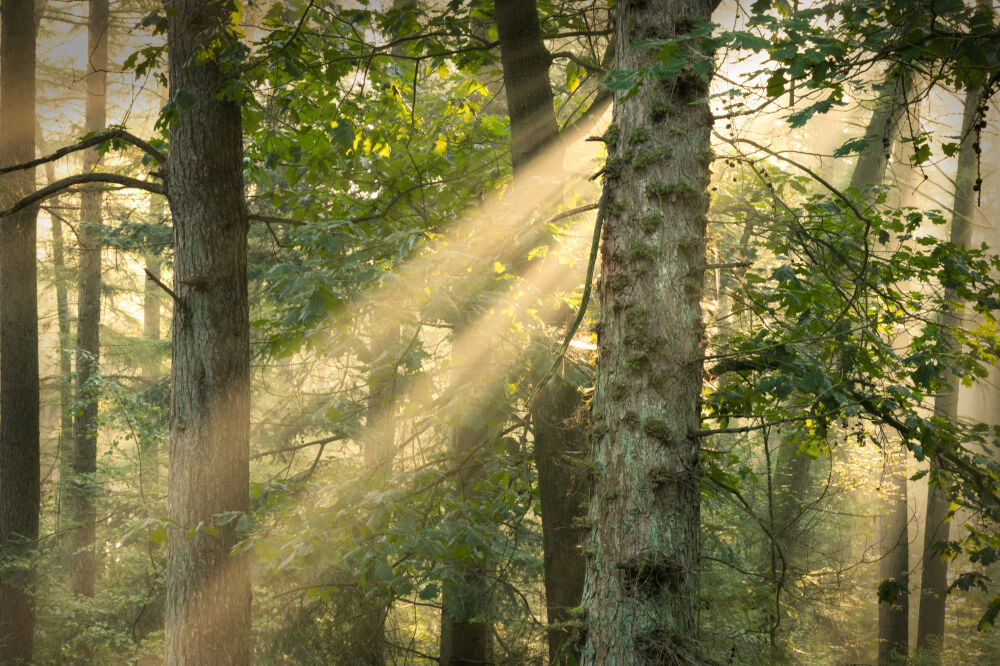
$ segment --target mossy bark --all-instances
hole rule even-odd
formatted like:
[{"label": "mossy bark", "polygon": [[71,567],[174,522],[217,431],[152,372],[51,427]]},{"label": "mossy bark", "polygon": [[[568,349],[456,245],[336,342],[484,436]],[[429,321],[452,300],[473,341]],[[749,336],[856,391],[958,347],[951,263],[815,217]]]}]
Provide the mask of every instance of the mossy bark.
[{"label": "mossy bark", "polygon": [[[587,547],[588,563],[584,599],[587,628],[581,663],[601,665],[702,663],[697,637],[696,601],[699,560],[700,496],[699,435],[705,327],[700,303],[704,270],[712,117],[706,103],[691,104],[707,94],[709,79],[684,71],[672,81],[645,80],[630,98],[616,93],[612,131],[607,135],[610,170],[606,171],[604,195],[609,205],[602,238],[602,272],[599,283],[598,370],[593,418],[593,484],[589,516],[592,528]],[[619,3],[616,18],[616,69],[637,70],[655,63],[654,52],[630,45],[643,37],[669,38],[688,28],[693,20],[710,20],[712,2],[687,1]]]},{"label": "mossy bark", "polygon": [[178,525],[169,533],[165,622],[167,666],[197,664],[242,665],[250,662],[251,595],[248,553],[230,554],[239,537],[236,519],[217,524],[218,514],[249,511],[249,408],[250,388],[247,252],[248,217],[243,189],[241,108],[232,97],[235,71],[221,69],[218,58],[194,58],[201,49],[223,50],[236,46],[229,25],[229,3],[221,1],[174,0],[168,3],[168,58],[171,96],[186,90],[194,104],[180,111],[170,127],[167,179],[174,234],[174,291],[177,295],[173,313],[168,501],[168,517]]}]

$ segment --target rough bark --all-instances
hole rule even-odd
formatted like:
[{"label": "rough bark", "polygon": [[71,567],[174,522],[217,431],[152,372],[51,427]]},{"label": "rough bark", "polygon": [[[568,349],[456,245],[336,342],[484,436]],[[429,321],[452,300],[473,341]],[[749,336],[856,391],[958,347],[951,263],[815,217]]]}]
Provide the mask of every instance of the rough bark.
[{"label": "rough bark", "polygon": [[891,602],[879,603],[879,614],[878,665],[887,666],[907,657],[909,643],[909,604],[908,599],[909,555],[908,526],[909,520],[905,449],[898,446],[896,451],[890,453],[886,465],[886,472],[890,486],[887,490],[887,497],[884,503],[886,513],[883,519],[883,552],[879,569],[880,579],[893,581],[899,585],[898,596]]},{"label": "rough bark", "polygon": [[588,532],[585,525],[586,507],[590,489],[589,471],[586,464],[589,457],[589,420],[583,412],[583,398],[576,386],[556,377],[539,394],[532,407],[532,417],[535,463],[537,468],[542,517],[544,578],[547,618],[550,627],[547,634],[550,661],[554,663],[561,652],[579,660],[579,646],[569,642],[573,635],[567,624],[576,619],[571,611],[581,605],[586,564],[583,546]]},{"label": "rough bark", "polygon": [[228,3],[220,1],[176,0],[169,2],[168,54],[171,95],[187,90],[194,104],[180,112],[171,126],[167,176],[175,246],[174,288],[179,300],[174,307],[172,338],[170,461],[168,481],[168,516],[179,525],[169,534],[166,605],[166,665],[171,666],[194,664],[249,664],[251,595],[247,552],[231,556],[231,549],[239,539],[235,519],[218,525],[215,516],[225,512],[246,512],[249,508],[249,323],[246,267],[248,219],[243,190],[241,109],[226,92],[235,83],[233,70],[223,71],[215,58],[194,60],[200,49],[224,50],[234,46],[235,35],[228,29]]},{"label": "rough bark", "polygon": [[[38,337],[36,247],[37,207],[33,206],[0,220],[0,395],[0,547],[6,554],[19,555],[38,538],[40,491]],[[28,161],[35,156],[35,3],[31,0],[1,0],[0,11],[0,164],[7,165]],[[6,570],[0,581],[0,663],[31,662],[34,609],[31,593],[34,581],[29,571]],[[0,176],[0,198],[5,207],[34,189],[34,169]]]},{"label": "rough bark", "polygon": [[558,127],[553,109],[553,96],[549,79],[550,56],[544,45],[535,0],[497,0],[495,9],[508,112],[510,120],[512,161],[515,173],[525,166],[542,150],[558,136]]},{"label": "rough bark", "polygon": [[[99,368],[99,333],[101,302],[101,236],[103,195],[99,187],[87,187],[81,194],[77,332],[75,406],[70,513],[72,525],[72,560],[71,589],[75,595],[93,596],[96,567],[95,553],[97,444],[98,391],[94,385]],[[85,131],[94,132],[104,129],[106,122],[106,73],[108,62],[108,34],[109,11],[108,0],[89,0],[87,87]],[[94,169],[100,159],[96,148],[83,152],[83,171],[88,172]]]},{"label": "rough bark", "polygon": [[[935,544],[949,539],[950,525],[948,521],[950,500],[944,487],[946,480],[941,478],[941,485],[934,484],[942,472],[932,459],[930,469],[926,515],[922,573],[917,631],[917,647],[939,660],[941,643],[944,637],[948,563],[936,554]],[[975,184],[977,169],[977,155],[973,145],[976,141],[976,134],[973,128],[981,101],[981,91],[977,89],[967,92],[965,100],[962,127],[963,141],[959,151],[950,234],[950,242],[961,247],[969,247],[971,242],[971,220],[976,204]],[[935,398],[934,407],[935,416],[951,421],[958,419],[959,378],[947,369],[943,374],[941,390]],[[954,331],[964,323],[961,312],[954,309],[945,309],[939,319],[951,346],[959,344]],[[955,302],[957,298],[954,288],[947,288],[944,297],[950,302]]]},{"label": "rough bark", "polygon": [[[708,105],[690,103],[706,95],[708,80],[683,73],[675,81],[646,81],[630,98],[616,92],[613,123],[606,137],[609,155],[604,190],[608,208],[602,239],[602,272],[599,282],[598,368],[593,423],[593,486],[589,515],[592,526],[587,548],[588,562],[584,596],[587,630],[581,663],[602,665],[701,663],[697,639],[696,600],[700,526],[699,441],[704,325],[700,303],[704,265],[712,118]],[[710,20],[712,2],[690,0],[667,3],[622,3],[617,6],[615,69],[638,70],[655,62],[650,50],[629,46],[642,36],[672,37],[689,25],[688,19]]]}]

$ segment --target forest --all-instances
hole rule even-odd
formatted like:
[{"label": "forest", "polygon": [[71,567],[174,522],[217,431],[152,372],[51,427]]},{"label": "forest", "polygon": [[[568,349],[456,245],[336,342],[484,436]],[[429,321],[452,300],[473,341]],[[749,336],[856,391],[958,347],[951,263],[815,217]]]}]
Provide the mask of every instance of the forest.
[{"label": "forest", "polygon": [[993,98],[1000,86],[1000,6],[985,0],[0,0],[0,664],[548,665],[1000,664],[1000,253],[1000,136]]}]

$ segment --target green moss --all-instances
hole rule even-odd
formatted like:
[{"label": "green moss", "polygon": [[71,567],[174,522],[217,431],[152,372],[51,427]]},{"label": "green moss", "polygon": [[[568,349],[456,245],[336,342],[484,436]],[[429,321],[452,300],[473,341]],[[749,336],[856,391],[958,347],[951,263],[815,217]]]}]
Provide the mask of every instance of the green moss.
[{"label": "green moss", "polygon": [[672,202],[679,201],[689,203],[693,203],[704,193],[699,189],[686,177],[682,177],[675,183],[670,183],[654,182],[648,183],[645,189],[646,195],[651,198],[657,197],[667,199]]},{"label": "green moss", "polygon": [[636,127],[630,132],[628,139],[628,144],[634,145],[646,142],[648,139],[648,134],[645,128],[641,127]]},{"label": "green moss", "polygon": [[619,136],[619,129],[616,123],[610,123],[603,136],[603,141],[608,145],[617,143]]},{"label": "green moss", "polygon": [[659,228],[663,221],[663,216],[656,213],[649,213],[640,220],[640,227],[647,233],[652,233]]},{"label": "green moss", "polygon": [[624,200],[616,200],[611,207],[611,211],[613,215],[617,216],[621,216],[625,211],[626,205]]},{"label": "green moss", "polygon": [[673,116],[675,112],[675,107],[670,102],[663,100],[658,100],[653,102],[651,109],[651,115],[654,122],[661,122]]},{"label": "green moss", "polygon": [[615,380],[610,387],[610,395],[615,399],[620,399],[626,397],[629,391],[629,386],[625,383],[619,380]]},{"label": "green moss", "polygon": [[646,354],[643,352],[636,352],[628,355],[624,361],[625,366],[631,370],[636,371],[642,368],[643,365],[646,361]]},{"label": "green moss", "polygon": [[605,164],[604,171],[606,178],[616,178],[620,177],[623,168],[627,162],[623,157],[615,156],[608,158]]},{"label": "green moss", "polygon": [[630,326],[640,330],[645,330],[648,323],[648,312],[645,307],[635,306],[630,308],[626,315],[626,320]]},{"label": "green moss", "polygon": [[662,441],[666,442],[671,440],[670,431],[668,427],[662,419],[650,417],[643,420],[643,431],[648,435]]},{"label": "green moss", "polygon": [[667,485],[676,479],[676,474],[665,465],[657,465],[650,470],[649,475],[649,483],[651,488],[655,491]]},{"label": "green moss", "polygon": [[666,146],[661,146],[653,149],[641,149],[638,153],[632,160],[632,165],[636,168],[644,168],[654,162],[664,161],[669,159],[672,155],[671,149]]},{"label": "green moss", "polygon": [[713,150],[711,147],[707,147],[700,152],[698,156],[699,162],[705,165],[709,164],[715,159],[715,155]]},{"label": "green moss", "polygon": [[609,279],[609,286],[613,292],[620,292],[624,290],[628,287],[630,282],[626,275],[622,274],[616,274]]},{"label": "green moss", "polygon": [[626,256],[630,260],[634,262],[653,261],[656,257],[655,249],[649,245],[641,241],[633,241]]}]

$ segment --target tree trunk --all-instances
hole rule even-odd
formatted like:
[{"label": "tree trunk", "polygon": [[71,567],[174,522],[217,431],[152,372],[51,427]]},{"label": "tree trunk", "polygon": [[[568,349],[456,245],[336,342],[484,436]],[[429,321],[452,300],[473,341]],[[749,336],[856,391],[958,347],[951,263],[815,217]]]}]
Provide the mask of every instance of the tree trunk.
[{"label": "tree trunk", "polygon": [[[607,212],[603,231],[602,272],[599,283],[598,368],[593,423],[594,487],[591,496],[587,575],[584,596],[587,630],[581,663],[613,666],[628,664],[702,663],[697,638],[696,607],[700,523],[699,442],[704,333],[700,302],[703,281],[712,120],[707,104],[690,104],[708,93],[708,78],[682,74],[674,81],[647,80],[628,98],[616,92],[613,124],[606,136],[609,156],[604,189]],[[689,20],[710,20],[712,3],[694,0],[666,3],[622,3],[617,6],[615,68],[637,70],[655,63],[651,50],[629,46],[646,35],[670,38],[689,26]]]},{"label": "tree trunk", "polygon": [[[946,480],[941,478],[940,469],[932,459],[930,469],[923,555],[923,563],[917,632],[917,646],[939,660],[941,643],[944,637],[948,563],[935,553],[935,544],[949,540],[949,510],[950,500],[944,487]],[[961,247],[968,247],[971,242],[971,218],[976,205],[975,187],[978,157],[973,146],[977,139],[973,126],[977,119],[982,95],[980,89],[968,91],[965,100],[961,135],[964,139],[959,152],[950,235],[950,242]],[[959,379],[948,370],[943,373],[943,388],[935,398],[934,411],[936,416],[951,421],[958,419]],[[938,319],[951,346],[958,345],[955,329],[963,325],[962,312],[945,308]],[[944,297],[951,303],[958,299],[953,288],[946,288]],[[939,478],[941,485],[935,485]]]},{"label": "tree trunk", "polygon": [[587,532],[585,524],[586,506],[590,491],[589,471],[586,464],[589,457],[589,424],[583,409],[584,402],[577,387],[559,378],[555,378],[539,394],[532,407],[532,417],[535,462],[537,467],[542,519],[544,580],[547,613],[549,660],[555,663],[561,651],[579,661],[579,646],[570,643],[574,633],[566,625],[575,619],[571,611],[580,606],[583,590],[586,561],[583,548]]},{"label": "tree trunk", "polygon": [[[442,599],[442,607],[439,663],[443,666],[479,666],[492,663],[492,623],[488,621],[490,605],[487,561],[480,559],[456,565],[460,570],[460,579],[452,586],[446,586]],[[484,467],[480,457],[484,453],[481,448],[491,434],[485,424],[488,405],[484,404],[484,393],[478,385],[482,380],[482,367],[472,362],[485,342],[474,334],[470,334],[466,322],[456,325],[452,356],[455,367],[452,391],[461,391],[472,397],[466,400],[452,435],[452,456],[456,471],[455,477],[460,502],[474,504],[486,500],[478,487],[484,478]]]},{"label": "tree trunk", "polygon": [[229,554],[239,539],[235,520],[217,524],[216,515],[229,512],[247,512],[249,508],[249,323],[246,264],[248,220],[243,191],[241,108],[227,93],[236,83],[232,69],[224,71],[215,58],[194,58],[206,48],[220,53],[237,46],[228,24],[230,4],[220,1],[176,0],[169,2],[168,53],[171,97],[186,90],[194,104],[180,111],[171,126],[167,173],[175,246],[174,287],[178,301],[174,307],[172,334],[170,461],[168,481],[168,515],[179,526],[169,534],[166,605],[166,665],[171,666],[194,664],[249,664],[250,655],[251,588],[247,553]]},{"label": "tree trunk", "polygon": [[[550,660],[555,660],[561,648],[579,659],[579,646],[566,643],[571,633],[564,625],[572,619],[570,610],[581,604],[585,567],[583,545],[586,534],[584,523],[589,484],[578,467],[588,456],[587,418],[581,417],[583,400],[576,388],[559,380],[553,380],[554,384],[541,392],[532,407],[534,448],[542,510],[544,580],[548,621],[550,625],[562,624],[563,628],[550,628],[547,634]],[[507,104],[510,119],[512,160],[515,180],[527,172],[532,159],[557,141],[559,132],[549,74],[551,58],[544,44],[535,0],[503,0],[496,3],[495,10]]]},{"label": "tree trunk", "polygon": [[[59,486],[57,492],[56,517],[57,531],[61,533],[62,520],[69,507],[69,485],[72,473],[73,412],[72,407],[73,398],[72,377],[72,353],[69,347],[72,343],[71,321],[66,283],[68,273],[65,260],[63,226],[60,216],[52,213],[51,219],[53,254],[54,283],[56,294],[58,335],[59,339],[59,399],[60,421],[57,452],[59,463]],[[46,179],[49,184],[55,181],[54,165],[50,162],[45,165]],[[53,200],[53,207],[58,210],[60,198],[56,196]]]},{"label": "tree trunk", "polygon": [[[80,246],[79,263],[75,406],[70,515],[73,527],[71,588],[74,594],[93,597],[96,570],[95,547],[96,510],[95,506],[98,399],[98,391],[95,385],[99,365],[99,327],[100,323],[102,192],[98,186],[82,190],[79,232]],[[94,132],[104,129],[106,122],[106,73],[108,61],[108,31],[109,13],[108,0],[89,0],[87,93],[85,131]],[[100,158],[96,149],[89,149],[83,153],[83,172],[91,172],[96,166]]]},{"label": "tree trunk", "polygon": [[906,658],[909,646],[909,603],[908,598],[909,556],[908,524],[909,520],[905,448],[897,446],[895,451],[889,451],[885,473],[891,486],[886,492],[883,538],[883,552],[879,570],[881,579],[894,581],[899,587],[895,601],[879,603],[879,619],[878,665],[887,666]]},{"label": "tree trunk", "polygon": [[508,111],[510,120],[512,160],[515,176],[542,150],[558,136],[558,128],[553,105],[553,96],[549,79],[550,56],[544,45],[535,0],[497,0],[495,10]]},{"label": "tree trunk", "polygon": [[[148,249],[144,257],[143,338],[150,342],[159,341],[161,336],[162,289],[152,280],[146,278],[145,274],[152,275],[158,279],[161,277],[162,257]],[[159,447],[156,439],[152,438],[140,443],[140,484],[144,494],[155,490],[159,484],[160,478]],[[149,356],[147,351],[142,364],[142,372],[146,388],[150,387],[157,381],[159,374],[159,360]],[[163,198],[157,195],[150,195],[149,213],[154,222],[163,214]]]},{"label": "tree trunk", "polygon": [[[0,549],[8,556],[22,555],[38,536],[40,493],[38,335],[36,247],[37,206],[33,206],[0,220],[0,416]],[[11,165],[33,159],[35,147],[35,3],[31,0],[1,0],[0,11],[0,165]],[[29,571],[6,567],[0,581],[0,663],[31,662],[34,618],[33,577]],[[34,168],[0,176],[0,203],[6,206],[34,189]]]}]

